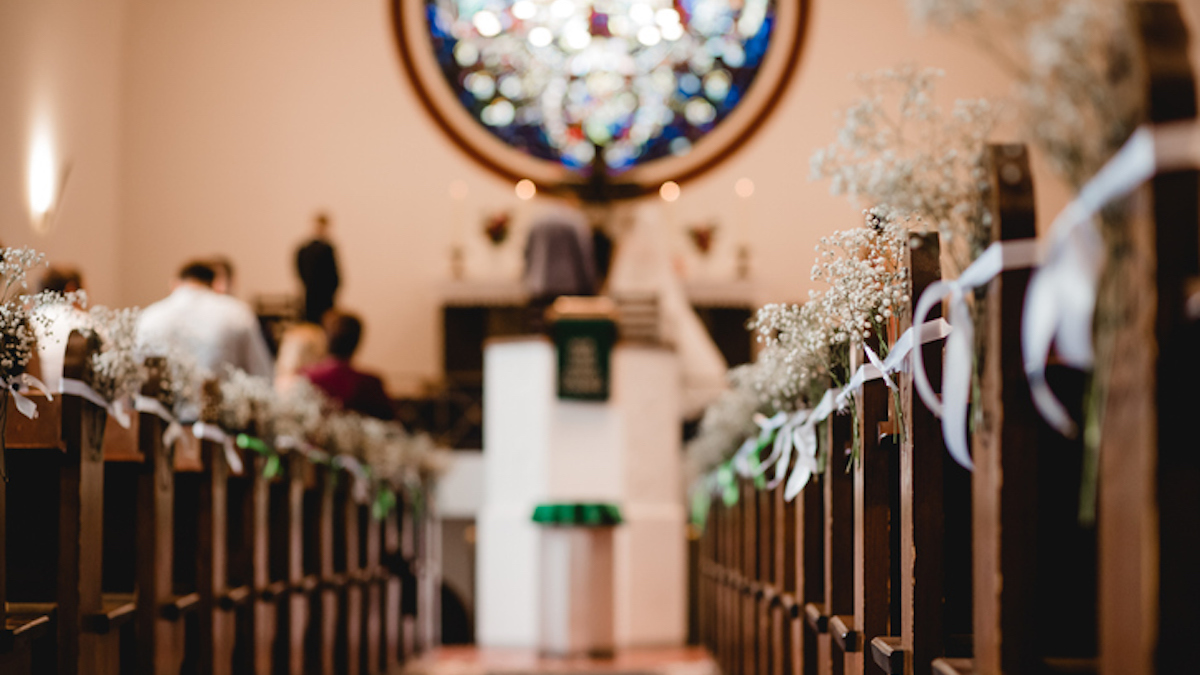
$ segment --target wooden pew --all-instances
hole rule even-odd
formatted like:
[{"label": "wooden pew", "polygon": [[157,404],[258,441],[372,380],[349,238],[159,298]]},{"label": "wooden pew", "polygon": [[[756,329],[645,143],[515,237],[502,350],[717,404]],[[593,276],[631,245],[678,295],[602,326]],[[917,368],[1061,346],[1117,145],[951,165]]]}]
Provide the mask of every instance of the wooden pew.
[{"label": "wooden pew", "polygon": [[400,528],[402,501],[398,499],[396,506],[387,516],[381,524],[380,542],[381,552],[381,566],[384,592],[382,618],[381,666],[384,673],[392,673],[402,664],[402,623],[401,619],[402,597],[402,582],[399,568],[400,562]]},{"label": "wooden pew", "polygon": [[383,613],[386,594],[387,575],[382,567],[382,522],[373,511],[371,504],[361,506],[359,514],[360,528],[363,540],[361,548],[362,554],[362,577],[364,589],[363,609],[364,647],[363,672],[372,675],[388,672],[383,662],[383,646],[385,642]]},{"label": "wooden pew", "polygon": [[[1132,201],[1124,269],[1115,269],[1126,303],[1124,307],[1101,294],[1101,313],[1119,312],[1124,321],[1113,334],[1115,358],[1110,377],[1099,460],[1100,672],[1106,675],[1197,672],[1194,639],[1200,632],[1200,455],[1196,450],[1194,419],[1200,403],[1199,372],[1194,352],[1200,338],[1196,320],[1185,315],[1185,304],[1195,295],[1200,263],[1197,258],[1198,173],[1191,170],[1161,174],[1137,192]],[[1157,124],[1197,118],[1195,75],[1189,62],[1187,27],[1175,3],[1150,2],[1133,5],[1147,70],[1144,79],[1148,121]]]},{"label": "wooden pew", "polygon": [[268,483],[260,478],[261,466],[257,466],[252,452],[237,448],[237,461],[244,469],[240,472],[230,472],[226,483],[227,499],[227,585],[236,590],[246,604],[236,607],[234,659],[234,671],[266,675],[273,672],[276,629],[274,602],[278,588],[269,588],[269,575],[267,563],[268,545],[267,535]]},{"label": "wooden pew", "polygon": [[[258,523],[264,530],[257,536],[265,542],[265,556],[256,560],[263,568],[256,570],[260,617],[263,626],[271,626],[272,673],[303,673],[303,642],[293,639],[293,629],[297,629],[302,637],[305,628],[303,616],[293,617],[293,602],[293,597],[301,586],[299,550],[300,538],[301,499],[303,490],[303,475],[298,475],[287,456],[266,455],[253,452],[255,472],[265,494],[265,513],[261,513]],[[273,475],[268,476],[268,467],[272,467]]]},{"label": "wooden pew", "polygon": [[422,529],[423,516],[418,514],[417,496],[408,493],[406,505],[400,515],[400,576],[402,580],[402,660],[407,661],[422,650],[424,646],[420,622],[422,605],[422,570],[421,570],[424,539]]},{"label": "wooden pew", "polygon": [[[898,481],[898,501],[893,510],[893,570],[898,572],[898,589],[892,589],[891,600],[899,603],[898,615],[893,607],[892,634],[871,639],[871,658],[882,672],[928,674],[936,657],[970,657],[971,612],[970,523],[970,474],[955,463],[945,450],[939,421],[915,396],[912,375],[906,372],[894,375],[900,394],[903,425]],[[912,235],[906,265],[911,272],[911,297],[918,298],[929,285],[940,278],[939,242],[936,235]],[[941,340],[923,346],[927,371],[935,389],[941,386]],[[902,316],[901,332],[912,325],[911,313]],[[930,318],[941,316],[936,308]]]},{"label": "wooden pew", "polygon": [[325,463],[315,467],[310,480],[306,485],[304,514],[305,568],[307,576],[317,578],[316,586],[309,596],[309,620],[306,643],[307,672],[332,675],[336,672],[335,649],[338,620],[338,595],[344,583],[335,571],[334,556],[334,496],[337,470]]},{"label": "wooden pew", "polygon": [[[316,468],[311,461],[300,452],[292,452],[280,458],[284,463],[288,515],[286,531],[287,535],[285,570],[285,578],[291,590],[287,600],[288,618],[286,660],[288,673],[299,675],[306,672],[306,637],[309,632],[311,594],[318,588],[318,577],[314,574],[309,574],[305,565],[305,534],[306,518],[305,501],[307,492],[315,483]],[[273,523],[273,527],[279,527],[279,523]]]},{"label": "wooden pew", "polygon": [[251,587],[235,577],[233,584],[230,578],[230,552],[236,542],[231,541],[230,516],[231,497],[228,487],[232,469],[228,462],[223,444],[209,439],[198,439],[187,429],[176,456],[176,478],[182,482],[194,480],[194,502],[180,502],[179,513],[196,524],[194,538],[196,553],[196,589],[200,598],[199,623],[198,672],[216,675],[229,675],[235,671],[235,646],[237,642],[239,618],[245,620],[252,593]]},{"label": "wooden pew", "polygon": [[[195,574],[191,572],[196,547],[192,544],[177,552],[177,547],[191,538],[177,535],[175,524],[175,449],[164,444],[167,423],[152,413],[133,413],[129,430],[110,417],[104,442],[105,468],[104,589],[114,595],[124,594],[136,598],[136,647],[133,654],[123,654],[123,660],[138,673],[179,673],[184,664],[196,664],[199,623],[190,615],[199,608],[200,597],[195,591]],[[152,376],[141,392],[146,397],[157,396],[162,386],[160,360],[149,362]],[[191,531],[185,518],[183,531]]]},{"label": "wooden pew", "polygon": [[[976,469],[972,475],[974,646],[974,660],[948,658],[935,661],[934,672],[974,672],[983,675],[1023,672],[1089,672],[1095,651],[1094,533],[1079,523],[1078,504],[1083,455],[1081,443],[1063,438],[1046,424],[1034,408],[1023,366],[1020,342],[1021,318],[1029,270],[1005,271],[989,285],[986,298],[984,367],[981,378],[982,420],[975,430],[973,457]],[[987,157],[994,201],[993,233],[996,241],[1024,239],[1035,236],[1032,184],[1027,155],[1023,146],[991,146]],[[1082,392],[1082,376],[1057,367],[1049,374],[1059,396],[1079,415]]]},{"label": "wooden pew", "polygon": [[338,597],[338,630],[335,650],[337,667],[337,672],[347,675],[358,675],[362,672],[363,654],[363,588],[361,582],[362,561],[360,552],[359,504],[353,499],[352,488],[353,476],[347,471],[341,471],[339,475],[337,488],[334,493],[334,569],[340,580],[340,591]]},{"label": "wooden pew", "polygon": [[852,438],[851,420],[848,416],[834,414],[824,424],[824,447],[828,448],[823,481],[824,513],[824,601],[822,605],[809,604],[806,608],[807,619],[820,635],[818,642],[818,674],[824,675],[845,673],[847,660],[853,665],[853,656],[847,659],[846,644],[857,645],[858,637],[854,630],[854,562],[856,558],[854,528],[854,475],[845,469]]},{"label": "wooden pew", "polygon": [[[852,615],[843,615],[835,611],[830,619],[830,628],[836,652],[840,652],[842,670],[835,668],[835,672],[876,674],[882,672],[872,659],[865,657],[866,642],[874,635],[889,635],[892,621],[891,568],[893,557],[891,547],[892,500],[893,488],[897,483],[899,457],[891,436],[883,436],[879,428],[891,418],[892,396],[883,380],[868,380],[855,394],[854,418],[849,423],[856,426],[860,446],[858,459],[847,469],[844,459],[833,455],[829,463],[834,472],[849,471],[852,476],[852,514],[844,514],[852,519],[853,541],[852,583],[853,593]],[[851,372],[855,371],[867,362],[861,348],[851,352]],[[870,340],[878,348],[877,335]]]},{"label": "wooden pew", "polygon": [[759,672],[758,667],[757,639],[760,633],[757,608],[754,595],[756,589],[758,572],[757,501],[756,490],[751,480],[741,479],[739,485],[741,496],[738,503],[740,511],[740,523],[739,542],[741,551],[738,572],[740,576],[738,585],[741,634],[741,668],[738,672],[748,675]]},{"label": "wooden pew", "polygon": [[798,618],[793,627],[793,643],[797,649],[792,671],[811,675],[820,671],[819,663],[829,662],[831,643],[821,636],[827,636],[827,619],[823,616],[826,598],[825,511],[825,478],[821,475],[814,475],[809,484],[793,502],[793,522],[789,529],[793,533],[796,544],[793,563],[798,607],[792,609],[792,618]]},{"label": "wooden pew", "polygon": [[[36,673],[56,670],[61,675],[119,673],[120,628],[134,617],[133,601],[106,599],[101,590],[101,574],[104,480],[102,447],[107,411],[77,396],[65,395],[50,401],[35,395],[40,417],[29,421],[10,407],[5,432],[7,473],[5,527],[5,589],[7,597],[5,625],[11,639],[20,639],[23,627],[45,625],[45,619],[53,616],[54,640],[51,656],[56,665],[37,662],[38,653],[15,658],[21,668],[31,663]],[[90,376],[90,355],[99,347],[95,340],[72,332],[66,348],[64,376],[87,381]]]}]

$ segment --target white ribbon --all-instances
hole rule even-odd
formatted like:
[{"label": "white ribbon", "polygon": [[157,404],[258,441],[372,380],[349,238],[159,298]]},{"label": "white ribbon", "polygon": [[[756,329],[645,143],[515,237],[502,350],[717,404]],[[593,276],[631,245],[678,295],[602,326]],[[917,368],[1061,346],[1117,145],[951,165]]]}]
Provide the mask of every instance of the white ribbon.
[{"label": "white ribbon", "polygon": [[355,458],[349,455],[338,455],[333,458],[333,464],[343,468],[350,472],[353,478],[352,497],[357,503],[367,503],[370,498],[370,488],[369,479],[365,466]]},{"label": "white ribbon", "polygon": [[[864,351],[869,363],[860,366],[851,379],[838,395],[837,399],[838,409],[843,409],[848,405],[850,397],[868,381],[883,379],[889,388],[895,390],[897,386],[890,376],[891,373],[908,371],[907,359],[913,348],[913,339],[914,331],[911,327],[903,332],[889,351],[887,359],[881,360],[873,349],[864,345]],[[946,337],[950,332],[950,325],[943,319],[922,322],[920,332],[920,341],[921,345]]]},{"label": "white ribbon", "polygon": [[773,489],[784,479],[791,457],[791,452],[794,444],[793,437],[794,430],[806,420],[810,412],[806,408],[789,413],[779,413],[770,420],[775,421],[782,416],[782,422],[772,426],[770,430],[775,430],[775,434],[772,444],[772,453],[752,472],[755,478],[765,473],[774,464],[776,477],[766,484],[766,489]]},{"label": "white ribbon", "polygon": [[183,437],[183,427],[176,417],[157,399],[138,394],[134,396],[133,401],[134,409],[140,413],[152,414],[168,424],[163,436],[163,444],[168,448]]},{"label": "white ribbon", "polygon": [[1049,230],[1043,265],[1031,276],[1022,318],[1022,348],[1025,368],[1035,406],[1050,425],[1065,435],[1073,437],[1078,429],[1067,411],[1046,383],[1046,365],[1052,344],[1062,361],[1074,367],[1085,369],[1093,365],[1092,326],[1099,277],[1103,266],[1104,246],[1094,218],[1106,204],[1128,195],[1159,172],[1200,167],[1200,131],[1193,120],[1139,128],[1082,189],[1077,196],[1055,219]]},{"label": "white ribbon", "polygon": [[[761,443],[787,421],[789,413],[785,412],[779,412],[769,418],[761,414],[755,414],[754,420],[761,430],[758,434],[747,439],[743,443],[733,457],[732,465],[735,471],[741,476],[747,478],[755,477],[761,474],[750,462]],[[758,464],[761,466],[773,462],[775,457],[774,452],[767,460]]]},{"label": "white ribbon", "polygon": [[305,441],[288,435],[277,436],[275,445],[277,449],[295,451],[299,452],[312,462],[317,463],[326,463],[330,461],[330,457],[328,454]]},{"label": "white ribbon", "polygon": [[818,404],[805,419],[804,423],[794,429],[791,435],[797,454],[797,460],[784,488],[784,499],[790,502],[804,489],[817,469],[817,458],[818,444],[815,426],[829,417],[837,407],[836,401],[841,390],[835,388],[827,390]]},{"label": "white ribbon", "polygon": [[37,405],[34,401],[23,394],[19,389],[20,384],[37,391],[44,395],[48,401],[53,401],[53,397],[49,391],[48,386],[36,377],[28,373],[23,373],[10,379],[2,385],[11,393],[14,399],[14,403],[18,411],[29,419],[36,419],[38,415]]},{"label": "white ribbon", "polygon": [[775,477],[766,487],[772,489],[781,482],[791,461],[792,449],[796,450],[797,462],[784,488],[784,499],[791,502],[809,482],[817,469],[817,437],[816,426],[847,405],[850,396],[866,382],[882,379],[892,389],[897,387],[890,374],[908,370],[908,356],[913,350],[913,336],[919,333],[919,344],[924,345],[947,336],[950,332],[950,325],[942,318],[920,324],[920,330],[907,329],[896,340],[886,359],[880,360],[875,351],[865,347],[866,357],[872,363],[863,365],[843,388],[827,389],[815,408],[795,412],[778,426],[779,432],[775,436],[775,450],[757,473],[766,472],[771,460],[775,461]]},{"label": "white ribbon", "polygon": [[233,473],[240,475],[244,473],[244,466],[240,456],[235,447],[233,439],[217,426],[203,422],[196,422],[193,426],[193,434],[196,438],[222,444],[226,461]]},{"label": "white ribbon", "polygon": [[123,428],[127,429],[131,428],[131,420],[122,402],[111,402],[97,392],[87,383],[81,380],[63,377],[60,382],[59,390],[61,394],[75,396],[86,400],[101,408],[105,409]]},{"label": "white ribbon", "polygon": [[956,279],[936,281],[929,286],[920,297],[914,312],[914,322],[922,326],[933,307],[948,296],[950,301],[947,312],[948,323],[953,327],[946,342],[942,384],[942,399],[934,392],[925,369],[922,349],[913,350],[914,364],[914,381],[917,391],[928,408],[942,419],[943,434],[948,450],[957,462],[969,470],[973,469],[967,438],[969,397],[974,359],[974,330],[965,293],[987,283],[1003,271],[1027,268],[1036,264],[1037,244],[1036,239],[1021,239],[994,243]]}]

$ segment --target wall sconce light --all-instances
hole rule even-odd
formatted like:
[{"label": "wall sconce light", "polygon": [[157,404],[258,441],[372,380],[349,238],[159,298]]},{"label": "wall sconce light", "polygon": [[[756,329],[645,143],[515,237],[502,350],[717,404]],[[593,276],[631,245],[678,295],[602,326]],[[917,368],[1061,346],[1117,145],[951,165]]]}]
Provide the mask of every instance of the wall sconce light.
[{"label": "wall sconce light", "polygon": [[55,160],[52,146],[47,134],[39,134],[34,141],[30,157],[28,183],[31,223],[34,230],[43,234],[49,232],[60,206],[70,172],[70,163],[64,164],[61,171],[56,171]]}]

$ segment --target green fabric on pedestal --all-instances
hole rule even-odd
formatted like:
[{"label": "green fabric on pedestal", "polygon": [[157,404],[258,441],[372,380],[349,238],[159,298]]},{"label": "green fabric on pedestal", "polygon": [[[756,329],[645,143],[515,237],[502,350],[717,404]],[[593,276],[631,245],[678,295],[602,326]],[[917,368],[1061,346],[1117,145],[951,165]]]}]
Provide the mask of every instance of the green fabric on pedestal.
[{"label": "green fabric on pedestal", "polygon": [[593,527],[608,527],[618,525],[623,522],[619,509],[616,505],[603,503],[564,503],[560,504],[541,504],[536,506],[532,518],[534,522],[545,525],[560,526]]}]

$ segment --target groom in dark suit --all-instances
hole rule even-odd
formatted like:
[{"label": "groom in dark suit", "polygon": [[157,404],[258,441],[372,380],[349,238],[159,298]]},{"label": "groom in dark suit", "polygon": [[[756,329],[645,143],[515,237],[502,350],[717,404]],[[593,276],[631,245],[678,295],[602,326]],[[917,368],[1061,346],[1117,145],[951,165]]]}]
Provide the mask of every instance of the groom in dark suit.
[{"label": "groom in dark suit", "polygon": [[334,298],[340,282],[337,263],[333,246],[328,242],[329,218],[324,212],[316,214],[314,222],[315,228],[314,237],[298,250],[296,260],[297,270],[305,288],[305,321],[320,325],[324,314],[334,306]]}]

